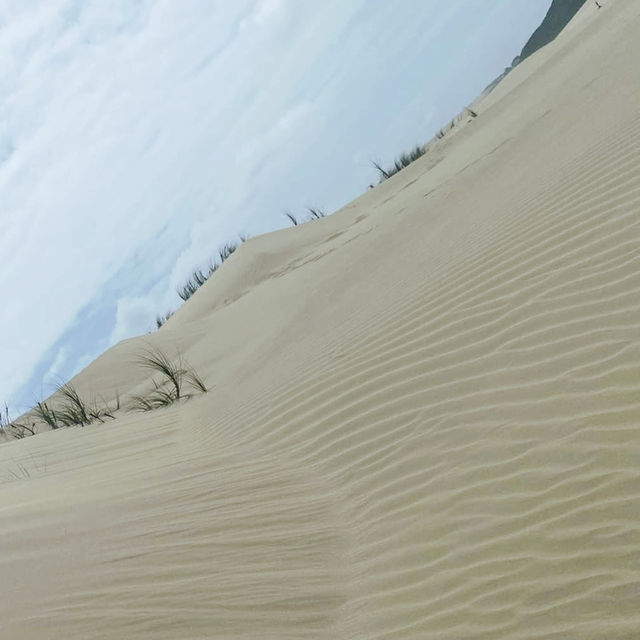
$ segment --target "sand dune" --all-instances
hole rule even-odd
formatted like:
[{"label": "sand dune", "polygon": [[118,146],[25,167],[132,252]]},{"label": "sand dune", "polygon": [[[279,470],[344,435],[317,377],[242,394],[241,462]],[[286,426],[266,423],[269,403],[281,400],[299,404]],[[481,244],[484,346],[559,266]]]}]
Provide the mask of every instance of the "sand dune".
[{"label": "sand dune", "polygon": [[442,145],[438,162],[425,157],[327,219],[251,240],[155,335],[122,343],[89,366],[75,381],[85,392],[132,394],[149,382],[132,361],[145,342],[185,353],[212,389],[184,404],[146,414],[125,413],[108,425],[46,433],[0,447],[1,637],[12,639],[166,638],[327,639],[628,639],[640,637],[640,232],[640,5],[633,0],[618,0],[580,18],[579,24],[514,70],[478,107],[479,116]]}]

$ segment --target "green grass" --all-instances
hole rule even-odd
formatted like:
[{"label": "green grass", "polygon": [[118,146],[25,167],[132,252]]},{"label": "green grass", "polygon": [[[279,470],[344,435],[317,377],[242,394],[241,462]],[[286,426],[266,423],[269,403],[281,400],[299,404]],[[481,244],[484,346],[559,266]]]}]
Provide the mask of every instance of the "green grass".
[{"label": "green grass", "polygon": [[34,422],[31,425],[20,422],[11,422],[4,431],[13,439],[21,439],[30,436],[36,435],[37,430]]},{"label": "green grass", "polygon": [[422,156],[427,152],[424,146],[416,145],[411,151],[403,153],[396,159],[391,167],[385,169],[379,164],[375,162],[371,162],[379,173],[379,183],[382,182],[396,174]]},{"label": "green grass", "polygon": [[33,410],[36,417],[40,419],[40,421],[47,425],[52,429],[57,429],[63,426],[58,420],[56,412],[48,406],[45,400],[37,403]]},{"label": "green grass", "polygon": [[157,315],[156,318],[156,328],[159,329],[172,317],[174,313],[173,311],[169,311],[163,315]]},{"label": "green grass", "polygon": [[[207,393],[207,388],[204,382],[189,363],[184,358],[180,357],[175,361],[171,360],[162,350],[155,348],[149,348],[140,354],[136,361],[138,365],[152,372],[152,378],[153,390],[145,395],[137,395],[132,398],[130,410],[135,411],[148,411],[168,406],[182,399],[187,399],[193,396],[194,392]],[[159,381],[155,376],[159,376]]]},{"label": "green grass", "polygon": [[[114,412],[120,409],[120,397],[117,392],[115,408],[111,408],[103,399],[102,405],[86,401],[70,382],[58,386],[55,393],[50,399],[38,402],[26,415],[29,421],[11,421],[7,405],[0,413],[0,433],[14,439],[20,439],[38,433],[37,424],[45,425],[53,430],[73,426],[86,426],[96,422],[104,423],[108,419],[115,419]],[[189,363],[182,357],[172,360],[160,349],[150,347],[139,355],[137,362],[140,366],[152,372],[153,390],[146,395],[140,395],[132,397],[131,410],[146,411],[170,405],[177,401],[190,398],[197,393],[206,393],[208,389],[203,380]],[[220,255],[228,257],[235,249],[227,246],[220,249]]]},{"label": "green grass", "polygon": [[293,226],[297,226],[301,223],[296,216],[292,213],[288,211],[285,211],[283,215],[287,218],[288,218],[291,223]]},{"label": "green grass", "polygon": [[4,433],[11,438],[16,439],[20,439],[37,434],[35,423],[29,424],[22,422],[15,421],[10,418],[8,406],[5,403],[4,411],[0,411],[0,433]]},{"label": "green grass", "polygon": [[309,221],[316,220],[326,217],[326,213],[320,209],[318,208],[309,207],[307,210],[310,215],[309,217]]},{"label": "green grass", "polygon": [[47,401],[40,401],[23,417],[22,421],[12,421],[9,416],[9,412],[6,406],[0,418],[0,430],[11,438],[20,439],[38,433],[38,425],[44,425],[54,430],[65,427],[90,425],[95,422],[103,423],[108,419],[115,419],[114,412],[120,408],[119,396],[116,400],[116,409],[111,409],[105,401],[101,406],[94,402],[88,403],[70,382],[58,386],[53,396]]},{"label": "green grass", "polygon": [[[246,240],[246,236],[240,236],[238,242],[227,242],[218,250],[216,258],[212,260],[207,269],[203,271],[199,268],[195,270],[190,277],[177,291],[182,300],[186,301],[195,294],[195,293],[220,267]],[[163,325],[158,325],[159,328]],[[158,317],[156,321],[158,324]]]},{"label": "green grass", "polygon": [[94,403],[90,404],[83,399],[75,388],[69,382],[58,387],[58,392],[61,403],[60,409],[55,412],[57,421],[64,426],[86,426],[96,421],[104,423],[106,418],[114,419],[113,413],[107,406],[101,407]]},{"label": "green grass", "polygon": [[44,401],[37,403],[33,410],[37,418],[52,429],[74,426],[86,426],[96,421],[104,423],[106,418],[114,419],[113,411],[104,403],[104,407],[100,407],[95,403],[90,403],[83,399],[71,383],[59,385],[54,396],[56,403],[55,408]]},{"label": "green grass", "polygon": [[300,218],[296,216],[296,215],[289,211],[285,211],[283,214],[291,223],[294,227],[311,221],[320,219],[326,217],[327,215],[324,211],[319,208],[312,207],[308,207],[307,210],[308,215],[306,219]]}]

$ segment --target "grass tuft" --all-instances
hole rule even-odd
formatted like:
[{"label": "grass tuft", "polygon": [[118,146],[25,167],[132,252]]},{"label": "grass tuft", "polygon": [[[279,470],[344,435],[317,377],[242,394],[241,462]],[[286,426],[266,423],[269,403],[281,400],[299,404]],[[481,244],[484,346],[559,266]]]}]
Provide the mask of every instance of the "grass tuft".
[{"label": "grass tuft", "polygon": [[324,211],[319,208],[313,207],[307,207],[307,211],[309,215],[306,220],[298,217],[289,211],[285,211],[283,215],[291,222],[293,226],[297,226],[311,221],[320,219],[326,217],[327,215]]},{"label": "grass tuft", "polygon": [[159,329],[166,323],[168,319],[172,317],[174,313],[173,311],[169,311],[163,315],[157,315],[156,318],[156,325],[157,329]]},{"label": "grass tuft", "polygon": [[[54,396],[55,408],[46,401],[40,401],[33,407],[32,412],[33,417],[53,430],[64,427],[89,425],[97,421],[103,423],[107,418],[115,419],[114,412],[120,408],[118,397],[115,409],[111,409],[105,401],[102,406],[98,406],[95,402],[90,404],[84,400],[74,386],[70,383],[59,385]],[[30,426],[23,423],[14,422],[9,425],[11,429],[10,433],[15,437],[24,437],[24,435],[32,435],[36,433],[35,422]],[[8,411],[4,412],[8,420]]]},{"label": "grass tuft", "polygon": [[20,422],[12,422],[5,428],[5,432],[13,439],[21,439],[30,436],[36,435],[37,431],[34,422],[30,425]]},{"label": "grass tuft", "polygon": [[35,423],[29,424],[22,422],[15,421],[10,418],[8,406],[5,403],[4,411],[0,410],[0,434],[4,434],[13,439],[21,439],[30,436],[35,435],[37,431]]},{"label": "grass tuft", "polygon": [[[228,242],[218,249],[217,255],[217,259],[210,263],[208,269],[204,271],[199,268],[195,270],[185,284],[179,287],[177,291],[182,300],[187,301],[211,276],[214,272],[218,270],[223,263],[247,240],[247,236],[241,235],[238,242]],[[160,327],[169,316],[165,316],[164,319],[160,318],[156,318],[156,324]]]},{"label": "grass tuft", "polygon": [[59,421],[56,412],[48,406],[46,402],[42,401],[37,403],[33,410],[37,418],[38,418],[52,429],[57,429],[63,426]]},{"label": "grass tuft", "polygon": [[206,273],[200,269],[196,269],[184,285],[178,289],[178,294],[185,302],[205,283],[214,271],[213,267],[210,267],[209,271]]},{"label": "grass tuft", "polygon": [[426,153],[426,147],[418,145],[411,150],[411,151],[403,153],[396,159],[391,167],[385,169],[379,164],[375,162],[371,162],[379,173],[379,181],[380,183],[396,174],[422,156]]},{"label": "grass tuft", "polygon": [[85,426],[97,421],[104,424],[106,418],[115,419],[113,412],[105,402],[103,408],[94,403],[89,405],[70,382],[59,386],[57,390],[59,406],[54,410],[49,408],[45,402],[38,403],[37,413],[50,426],[55,429],[61,426],[67,427],[72,426]]},{"label": "grass tuft", "polygon": [[132,398],[130,410],[135,411],[148,411],[168,406],[181,399],[187,399],[193,396],[193,392],[187,392],[187,388],[202,393],[207,393],[207,388],[204,382],[192,366],[181,357],[176,361],[172,361],[162,350],[155,348],[150,348],[140,354],[136,361],[140,366],[160,375],[160,382],[152,377],[154,389],[146,395],[137,395]]},{"label": "grass tuft", "polygon": [[289,219],[293,226],[297,226],[301,223],[300,222],[293,213],[289,212],[290,211],[285,211],[283,215]]},{"label": "grass tuft", "polygon": [[54,414],[59,422],[64,426],[78,425],[83,426],[90,424],[92,420],[90,416],[91,410],[83,400],[76,389],[69,383],[58,386],[57,390],[62,400],[62,407]]},{"label": "grass tuft", "polygon": [[326,213],[320,209],[312,207],[308,207],[307,209],[310,215],[309,221],[316,220],[326,217]]}]

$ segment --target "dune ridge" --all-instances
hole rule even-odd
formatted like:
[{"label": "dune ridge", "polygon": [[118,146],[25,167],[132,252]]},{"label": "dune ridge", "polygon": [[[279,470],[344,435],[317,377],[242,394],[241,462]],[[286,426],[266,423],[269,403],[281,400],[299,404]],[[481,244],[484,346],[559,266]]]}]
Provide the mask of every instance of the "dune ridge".
[{"label": "dune ridge", "polygon": [[631,0],[616,0],[522,64],[478,107],[478,117],[441,145],[437,163],[426,156],[327,219],[247,241],[156,335],[123,342],[91,365],[74,381],[82,390],[136,393],[147,379],[131,362],[146,342],[184,353],[208,382],[208,394],[150,414],[123,414],[110,425],[48,433],[0,447],[0,538],[2,577],[0,628],[6,638],[257,638],[633,639],[640,628],[640,163],[639,60],[640,6]]}]

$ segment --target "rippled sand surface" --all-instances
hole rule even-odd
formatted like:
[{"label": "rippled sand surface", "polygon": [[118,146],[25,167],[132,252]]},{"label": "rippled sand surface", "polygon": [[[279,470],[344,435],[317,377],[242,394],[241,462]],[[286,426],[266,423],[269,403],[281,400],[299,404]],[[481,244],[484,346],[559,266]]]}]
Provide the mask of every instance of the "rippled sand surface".
[{"label": "rippled sand surface", "polygon": [[8,640],[169,639],[487,639],[629,640],[640,637],[640,21],[640,2],[612,0],[597,12],[589,5],[556,42],[520,66],[478,108],[479,116],[421,160],[328,219],[250,240],[157,334],[117,345],[75,380],[86,393],[129,395],[150,382],[131,362],[146,341],[188,356],[212,390],[184,404],[142,415],[122,412],[116,421],[101,426],[52,432],[0,446],[0,636]]}]

